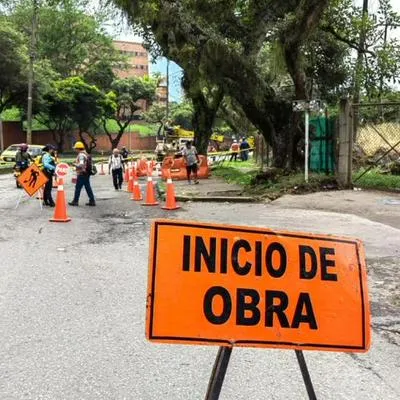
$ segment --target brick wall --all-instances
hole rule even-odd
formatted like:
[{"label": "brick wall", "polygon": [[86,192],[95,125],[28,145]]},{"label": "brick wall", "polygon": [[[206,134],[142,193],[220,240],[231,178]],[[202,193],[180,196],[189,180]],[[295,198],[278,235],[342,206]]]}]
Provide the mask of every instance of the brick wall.
[{"label": "brick wall", "polygon": [[[156,144],[156,136],[142,136],[137,132],[126,132],[120,141],[119,148],[125,146],[128,150],[137,151],[149,150],[154,151]],[[3,122],[3,130],[4,144],[5,148],[12,144],[16,144],[26,142],[26,132],[22,130],[21,122]],[[32,134],[32,140],[33,144],[45,145],[46,144],[55,144],[52,135],[50,131],[34,131]],[[107,135],[99,135],[97,138],[97,146],[95,151],[100,151],[111,152],[111,144]],[[71,151],[77,136],[73,134],[66,138],[64,151]]]},{"label": "brick wall", "polygon": [[23,133],[21,126],[21,122],[3,122],[3,131],[4,147],[5,149],[11,145],[14,144],[22,143],[26,141],[26,135],[24,131]]}]

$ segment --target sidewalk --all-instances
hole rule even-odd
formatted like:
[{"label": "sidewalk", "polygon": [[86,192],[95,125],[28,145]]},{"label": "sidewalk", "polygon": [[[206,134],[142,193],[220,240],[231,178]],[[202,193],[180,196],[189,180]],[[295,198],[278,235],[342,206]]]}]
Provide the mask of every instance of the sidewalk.
[{"label": "sidewalk", "polygon": [[199,184],[190,184],[186,181],[174,181],[177,200],[182,201],[199,201],[230,202],[228,201],[237,202],[253,202],[254,198],[243,195],[243,188],[239,185],[227,183],[221,178],[212,176],[208,179],[199,180]]}]

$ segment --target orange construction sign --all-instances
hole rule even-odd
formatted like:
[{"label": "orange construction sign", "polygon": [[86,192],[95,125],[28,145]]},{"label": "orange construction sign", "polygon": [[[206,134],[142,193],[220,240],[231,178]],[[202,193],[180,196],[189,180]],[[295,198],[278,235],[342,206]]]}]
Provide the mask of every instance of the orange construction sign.
[{"label": "orange construction sign", "polygon": [[149,267],[149,276],[146,335],[149,340],[162,343],[212,344],[223,346],[241,346],[357,352],[368,351],[370,344],[370,316],[365,257],[363,244],[355,239],[245,227],[165,220],[156,220],[152,226]]},{"label": "orange construction sign", "polygon": [[48,179],[42,171],[33,163],[29,168],[24,171],[18,178],[18,182],[27,193],[31,197],[42,187],[47,183]]}]

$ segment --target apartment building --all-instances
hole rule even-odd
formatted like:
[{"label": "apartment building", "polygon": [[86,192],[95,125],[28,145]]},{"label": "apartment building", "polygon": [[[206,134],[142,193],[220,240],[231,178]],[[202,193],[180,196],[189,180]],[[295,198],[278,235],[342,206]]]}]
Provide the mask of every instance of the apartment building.
[{"label": "apartment building", "polygon": [[149,75],[149,55],[146,49],[141,44],[136,42],[122,41],[114,41],[114,45],[121,53],[127,57],[128,61],[128,67],[126,70],[122,70],[116,71],[117,76],[121,78],[131,77],[134,76],[141,77]]}]

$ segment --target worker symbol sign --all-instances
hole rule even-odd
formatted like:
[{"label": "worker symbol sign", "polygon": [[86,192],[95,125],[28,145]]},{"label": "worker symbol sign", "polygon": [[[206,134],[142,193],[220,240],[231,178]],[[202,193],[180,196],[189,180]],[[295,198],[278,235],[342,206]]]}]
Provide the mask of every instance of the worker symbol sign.
[{"label": "worker symbol sign", "polygon": [[24,171],[18,178],[18,182],[27,193],[31,197],[41,188],[45,185],[48,180],[44,173],[33,163],[29,168]]},{"label": "worker symbol sign", "polygon": [[153,222],[151,237],[147,317],[147,338],[153,341],[169,343],[215,344],[221,346],[245,346],[361,352],[367,351],[370,345],[370,318],[364,250],[360,241],[347,238],[275,231],[255,228],[162,220]]}]

